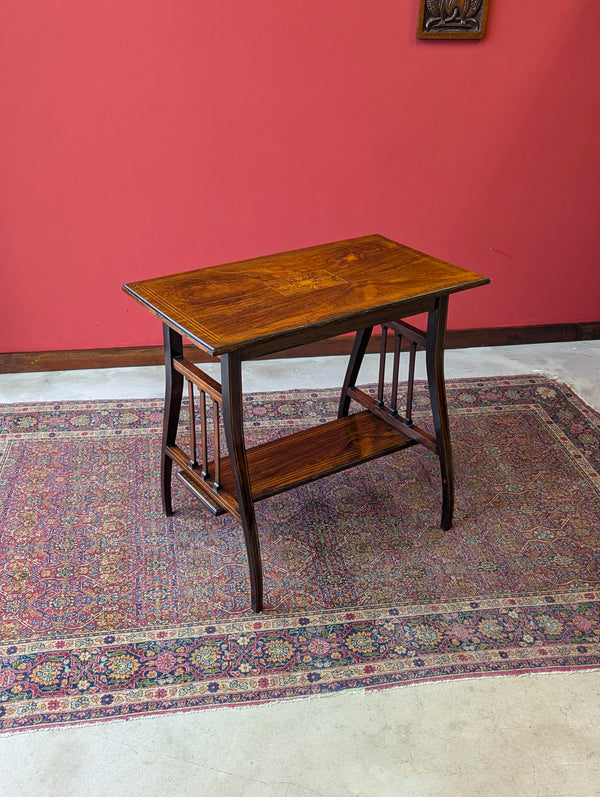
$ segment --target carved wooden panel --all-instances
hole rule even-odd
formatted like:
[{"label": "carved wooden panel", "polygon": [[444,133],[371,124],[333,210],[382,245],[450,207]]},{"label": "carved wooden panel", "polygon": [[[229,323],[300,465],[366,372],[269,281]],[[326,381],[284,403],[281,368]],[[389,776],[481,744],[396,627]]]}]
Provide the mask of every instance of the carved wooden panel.
[{"label": "carved wooden panel", "polygon": [[485,33],[489,4],[489,0],[420,0],[420,6],[417,37],[423,39],[482,39]]}]

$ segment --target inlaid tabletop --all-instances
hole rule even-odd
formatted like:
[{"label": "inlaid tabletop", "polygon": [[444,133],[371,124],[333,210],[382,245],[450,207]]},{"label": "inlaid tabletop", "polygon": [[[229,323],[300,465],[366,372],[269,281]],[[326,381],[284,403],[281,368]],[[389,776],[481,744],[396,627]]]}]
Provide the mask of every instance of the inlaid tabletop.
[{"label": "inlaid tabletop", "polygon": [[362,315],[367,323],[369,313],[388,314],[390,319],[410,302],[416,312],[420,312],[419,301],[487,284],[489,279],[420,252],[377,234],[306,248],[129,283],[122,288],[165,322],[211,354],[216,355],[274,340],[297,332],[338,334],[344,330],[344,321],[348,320],[348,332]]}]

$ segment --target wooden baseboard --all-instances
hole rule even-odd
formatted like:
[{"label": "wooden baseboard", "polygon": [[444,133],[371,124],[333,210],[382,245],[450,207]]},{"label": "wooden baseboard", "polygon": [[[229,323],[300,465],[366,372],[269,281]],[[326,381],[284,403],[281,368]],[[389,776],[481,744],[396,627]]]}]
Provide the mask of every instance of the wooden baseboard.
[{"label": "wooden baseboard", "polygon": [[[0,353],[0,373],[13,373],[135,366],[158,365],[163,363],[163,351],[161,346],[12,353]],[[591,340],[600,340],[600,321],[579,323],[461,330],[448,330],[446,334],[446,349]],[[270,359],[289,357],[317,357],[349,354],[353,340],[353,335],[333,338],[270,355]],[[195,347],[187,346],[185,355],[195,362],[207,362],[212,359]],[[378,351],[380,346],[380,335],[374,335],[369,346],[369,351]]]}]

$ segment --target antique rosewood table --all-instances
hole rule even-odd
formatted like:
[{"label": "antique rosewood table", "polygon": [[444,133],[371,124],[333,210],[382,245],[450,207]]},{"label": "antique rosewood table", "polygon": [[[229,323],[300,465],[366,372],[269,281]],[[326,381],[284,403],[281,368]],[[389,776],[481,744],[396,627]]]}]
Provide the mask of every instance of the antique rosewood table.
[{"label": "antique rosewood table", "polygon": [[[452,458],[443,370],[443,348],[449,294],[489,283],[488,278],[449,264],[377,235],[373,235],[131,283],[122,288],[162,320],[164,331],[166,390],[162,453],[162,495],[165,514],[172,515],[171,480],[173,462],[178,467],[177,477],[216,515],[227,511],[242,524],[249,563],[252,609],[258,613],[264,608],[261,553],[253,504],[274,494],[419,443],[439,457],[442,487],[442,529],[451,527],[454,501]],[[244,440],[241,362],[348,332],[357,332],[342,389],[337,419],[248,449]],[[412,404],[416,346],[424,347],[435,435],[429,434],[412,420]],[[374,325],[382,325],[382,344],[377,399],[356,387],[358,374]],[[220,360],[221,385],[184,356],[183,337],[207,354]],[[409,359],[405,415],[398,411],[398,374],[402,337],[408,342]],[[185,379],[188,383],[190,422],[189,453],[177,444],[179,418]],[[393,335],[394,350],[391,386],[384,391],[386,339],[390,331]],[[425,332],[399,319],[426,312],[428,316]],[[222,456],[219,429],[223,426],[228,456]],[[350,414],[352,400],[363,409]],[[199,411],[194,395],[193,384],[199,391]]]}]

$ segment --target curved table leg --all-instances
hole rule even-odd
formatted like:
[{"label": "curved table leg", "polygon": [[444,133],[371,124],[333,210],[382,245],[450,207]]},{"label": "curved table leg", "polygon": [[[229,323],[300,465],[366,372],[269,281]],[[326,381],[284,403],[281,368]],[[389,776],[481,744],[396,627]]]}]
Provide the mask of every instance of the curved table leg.
[{"label": "curved table leg", "polygon": [[244,440],[241,365],[239,352],[221,355],[221,365],[223,405],[222,404],[224,429],[239,508],[241,522],[244,534],[249,566],[251,593],[251,605],[254,612],[261,612],[263,608],[263,578],[260,547]]},{"label": "curved table leg", "polygon": [[372,332],[373,327],[369,327],[357,331],[346,373],[342,389],[338,413],[338,418],[345,417],[348,415],[351,400],[347,393],[349,389],[356,386],[356,381]]},{"label": "curved table leg", "polygon": [[164,513],[168,516],[173,515],[172,500],[172,460],[166,453],[166,447],[175,444],[178,426],[184,383],[184,376],[173,368],[173,359],[183,357],[183,347],[182,336],[164,323],[163,327],[165,362],[165,375],[166,379],[162,445],[161,474],[162,502]]},{"label": "curved table leg", "polygon": [[428,313],[428,320],[426,342],[426,364],[430,397],[441,472],[443,500],[442,505],[441,527],[446,531],[451,527],[454,507],[454,489],[453,466],[444,375],[444,338],[446,326],[448,305],[448,296],[437,299],[435,308]]}]

